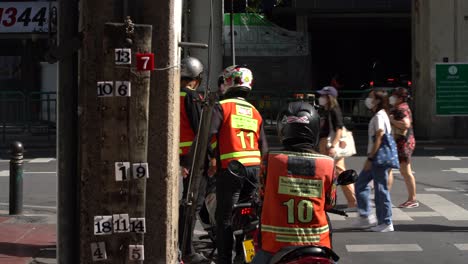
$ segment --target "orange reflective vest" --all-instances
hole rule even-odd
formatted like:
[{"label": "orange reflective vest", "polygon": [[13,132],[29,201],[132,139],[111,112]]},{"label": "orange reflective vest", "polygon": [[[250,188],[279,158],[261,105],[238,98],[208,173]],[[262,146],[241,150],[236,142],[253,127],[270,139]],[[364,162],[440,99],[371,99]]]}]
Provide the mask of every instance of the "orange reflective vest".
[{"label": "orange reflective vest", "polygon": [[188,154],[193,143],[194,137],[195,139],[195,134],[190,124],[190,122],[186,111],[185,104],[185,97],[187,96],[186,92],[180,92],[180,131],[179,152],[179,156],[187,155]]},{"label": "orange reflective vest", "polygon": [[284,247],[291,246],[316,245],[332,248],[329,236],[329,228],[325,210],[327,192],[334,193],[334,160],[327,156],[316,154],[297,152],[282,152],[269,152],[267,159],[267,164],[265,192],[261,220],[261,233],[262,249],[268,252],[275,253]]},{"label": "orange reflective vest", "polygon": [[227,168],[228,163],[232,160],[237,160],[246,166],[256,166],[260,165],[261,159],[261,155],[258,142],[260,135],[260,130],[262,122],[262,118],[257,109],[245,100],[235,99],[227,99],[220,101],[220,103],[223,113],[223,122],[218,133],[218,146],[221,164],[221,168]]}]

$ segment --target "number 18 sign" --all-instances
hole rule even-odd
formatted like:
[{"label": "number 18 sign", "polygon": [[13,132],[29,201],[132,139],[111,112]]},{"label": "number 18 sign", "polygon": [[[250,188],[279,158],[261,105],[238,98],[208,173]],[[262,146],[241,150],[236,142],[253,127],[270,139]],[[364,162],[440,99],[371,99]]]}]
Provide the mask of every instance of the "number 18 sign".
[{"label": "number 18 sign", "polygon": [[154,53],[138,53],[136,54],[137,66],[137,71],[150,71],[154,70]]}]

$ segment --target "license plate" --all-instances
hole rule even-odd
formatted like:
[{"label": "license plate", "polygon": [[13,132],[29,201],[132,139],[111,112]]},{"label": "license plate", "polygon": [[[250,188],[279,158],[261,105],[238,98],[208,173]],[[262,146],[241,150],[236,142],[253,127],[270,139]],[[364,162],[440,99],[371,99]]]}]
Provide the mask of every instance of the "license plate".
[{"label": "license plate", "polygon": [[243,242],[243,246],[245,261],[247,263],[251,263],[255,255],[255,250],[254,241],[251,239],[247,240],[244,240]]}]

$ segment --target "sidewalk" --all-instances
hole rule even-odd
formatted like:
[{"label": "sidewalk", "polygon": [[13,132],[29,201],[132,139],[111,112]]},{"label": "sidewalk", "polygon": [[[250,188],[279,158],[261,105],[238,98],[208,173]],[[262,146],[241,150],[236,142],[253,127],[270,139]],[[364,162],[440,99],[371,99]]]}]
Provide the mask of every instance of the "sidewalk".
[{"label": "sidewalk", "polygon": [[5,264],[49,264],[56,263],[56,215],[52,214],[39,214],[32,212],[26,212],[21,216],[12,216],[8,215],[8,211],[0,210],[0,263]]}]

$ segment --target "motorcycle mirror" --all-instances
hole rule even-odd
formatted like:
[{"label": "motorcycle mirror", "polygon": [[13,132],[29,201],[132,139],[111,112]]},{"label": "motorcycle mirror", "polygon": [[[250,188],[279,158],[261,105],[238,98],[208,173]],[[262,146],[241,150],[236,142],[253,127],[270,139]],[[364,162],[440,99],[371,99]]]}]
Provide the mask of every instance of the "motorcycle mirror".
[{"label": "motorcycle mirror", "polygon": [[245,177],[246,173],[246,169],[244,165],[240,162],[236,160],[233,160],[228,163],[228,168],[229,173],[237,177]]},{"label": "motorcycle mirror", "polygon": [[347,185],[355,183],[357,179],[358,175],[356,171],[354,170],[348,170],[341,172],[337,179],[337,185]]}]

